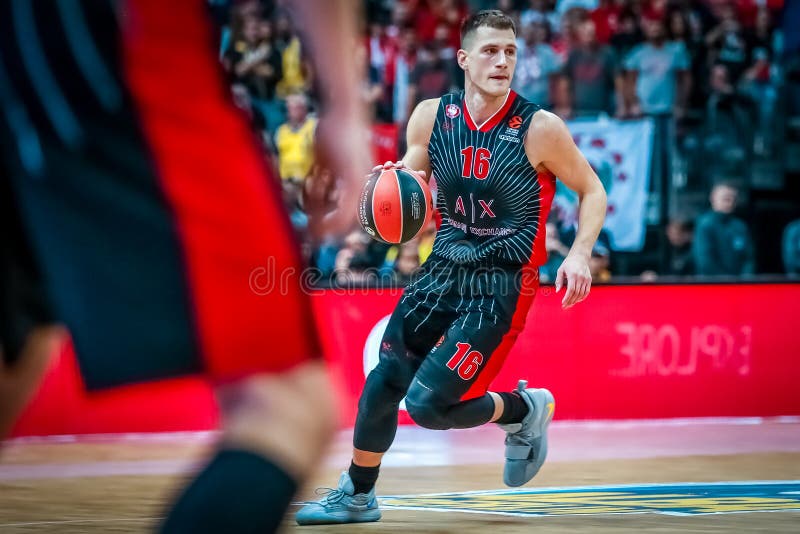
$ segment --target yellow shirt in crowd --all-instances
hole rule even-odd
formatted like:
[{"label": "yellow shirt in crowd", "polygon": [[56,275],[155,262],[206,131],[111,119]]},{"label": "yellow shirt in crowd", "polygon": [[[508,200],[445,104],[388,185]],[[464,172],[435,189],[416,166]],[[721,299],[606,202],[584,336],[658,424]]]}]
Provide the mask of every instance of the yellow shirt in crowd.
[{"label": "yellow shirt in crowd", "polygon": [[276,133],[276,145],[278,153],[280,175],[282,179],[303,179],[310,173],[314,160],[314,137],[317,120],[310,116],[296,131],[287,123],[280,126]]},{"label": "yellow shirt in crowd", "polygon": [[282,57],[282,65],[283,75],[277,86],[278,95],[284,98],[291,94],[301,92],[306,89],[306,81],[303,70],[301,42],[297,37],[293,37],[283,52]]}]

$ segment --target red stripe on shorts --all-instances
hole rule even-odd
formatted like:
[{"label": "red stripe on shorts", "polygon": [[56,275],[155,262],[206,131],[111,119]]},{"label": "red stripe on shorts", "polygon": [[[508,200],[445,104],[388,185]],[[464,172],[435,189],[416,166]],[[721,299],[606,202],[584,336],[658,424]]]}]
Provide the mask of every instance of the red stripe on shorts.
[{"label": "red stripe on shorts", "polygon": [[205,1],[128,0],[123,7],[123,50],[125,73],[166,199],[172,210],[181,241],[199,343],[206,368],[214,379],[228,380],[263,371],[282,371],[321,353],[309,301],[299,285],[301,262],[292,231],[280,199],[279,187],[266,168],[265,159],[242,114],[232,104],[217,58],[212,29],[207,18]]},{"label": "red stripe on shorts", "polygon": [[[463,401],[479,397],[485,394],[493,381],[499,373],[519,334],[525,326],[527,316],[539,286],[538,268],[541,263],[545,237],[545,227],[555,190],[555,178],[550,172],[538,172],[538,179],[541,186],[537,236],[535,238],[529,262],[523,268],[521,290],[512,319],[510,329],[503,337],[499,345],[488,359],[488,362],[468,391],[460,398]],[[545,261],[547,252],[543,252]]]}]

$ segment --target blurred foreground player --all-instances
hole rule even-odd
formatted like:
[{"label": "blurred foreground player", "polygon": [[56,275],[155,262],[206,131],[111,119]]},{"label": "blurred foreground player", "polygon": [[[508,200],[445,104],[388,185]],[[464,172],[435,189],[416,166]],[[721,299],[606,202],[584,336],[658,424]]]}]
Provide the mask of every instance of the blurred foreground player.
[{"label": "blurred foreground player", "polygon": [[562,304],[565,309],[587,298],[591,284],[588,260],[603,223],[607,199],[601,184],[560,119],[509,90],[516,61],[515,26],[509,17],[498,11],[482,11],[468,18],[462,27],[462,49],[458,51],[458,64],[465,72],[465,92],[420,102],[408,123],[408,149],[402,161],[384,167],[405,167],[435,178],[438,186],[437,207],[443,217],[431,254],[393,312],[381,343],[379,364],[368,376],[361,396],[354,434],[353,460],[348,472],[342,474],[338,487],[320,501],[306,505],[295,517],[300,524],[345,523],[379,520],[380,514],[374,488],[382,458],[394,439],[398,422],[398,405],[404,396],[409,415],[421,426],[432,429],[469,428],[495,421],[507,432],[504,480],[509,487],[523,485],[539,471],[547,452],[547,428],[556,405],[548,390],[529,388],[523,379],[514,392],[486,392],[523,327],[538,284],[538,267],[546,261],[545,227],[557,176],[580,197],[579,228],[574,243],[556,274],[557,292],[567,282]]},{"label": "blurred foreground player", "polygon": [[[63,339],[59,322],[69,328],[88,390],[204,372],[217,386],[224,424],[219,452],[182,495],[162,527],[165,532],[275,532],[297,486],[315,465],[335,425],[334,401],[323,366],[309,303],[299,283],[268,294],[254,291],[252,275],[269,260],[281,271],[300,272],[299,255],[276,183],[264,167],[263,156],[243,116],[233,105],[215,55],[216,43],[203,0],[168,2],[161,0],[33,2],[24,0],[0,3],[0,197],[3,228],[0,238],[0,432],[6,432],[37,382],[49,356]],[[363,151],[366,135],[354,63],[346,61],[355,39],[355,1],[319,2],[293,2],[303,21],[329,101],[318,133],[328,161],[344,179],[340,198],[351,203],[327,217],[324,227],[346,229],[353,220],[361,178],[370,165]]]}]

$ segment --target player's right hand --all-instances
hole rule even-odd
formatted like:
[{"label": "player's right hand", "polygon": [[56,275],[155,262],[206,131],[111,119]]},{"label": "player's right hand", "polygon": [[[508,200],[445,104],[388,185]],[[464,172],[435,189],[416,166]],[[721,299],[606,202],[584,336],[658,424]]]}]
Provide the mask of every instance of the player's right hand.
[{"label": "player's right hand", "polygon": [[426,180],[426,175],[425,171],[419,170],[415,170],[408,168],[402,160],[394,162],[390,161],[386,161],[384,164],[375,166],[372,170],[372,173],[378,172],[384,170],[396,169],[398,170],[402,169],[415,174],[419,176],[422,180]]}]

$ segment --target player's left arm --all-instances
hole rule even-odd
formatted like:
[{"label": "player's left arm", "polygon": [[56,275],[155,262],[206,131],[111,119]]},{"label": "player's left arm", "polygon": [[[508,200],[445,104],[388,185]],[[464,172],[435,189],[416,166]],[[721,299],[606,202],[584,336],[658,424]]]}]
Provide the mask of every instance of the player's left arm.
[{"label": "player's left arm", "polygon": [[525,140],[526,153],[532,165],[538,169],[545,168],[563,182],[567,187],[576,192],[579,198],[579,217],[577,234],[569,253],[558,270],[555,282],[557,293],[565,283],[567,289],[562,301],[562,307],[567,308],[585,299],[589,293],[592,281],[588,263],[593,246],[602,228],[605,216],[607,199],[605,191],[598,177],[575,144],[565,123],[557,116],[541,109],[534,115]]}]

